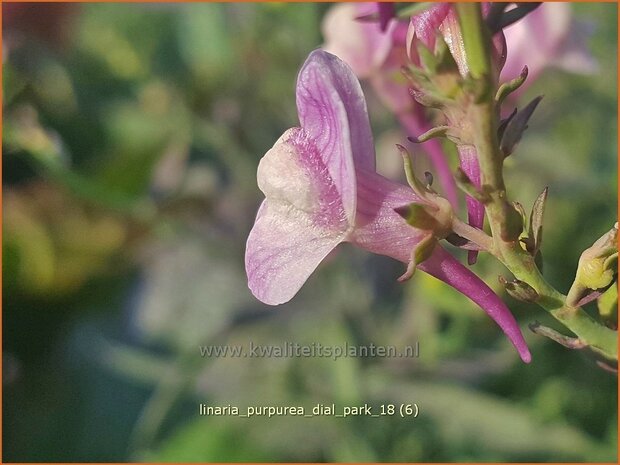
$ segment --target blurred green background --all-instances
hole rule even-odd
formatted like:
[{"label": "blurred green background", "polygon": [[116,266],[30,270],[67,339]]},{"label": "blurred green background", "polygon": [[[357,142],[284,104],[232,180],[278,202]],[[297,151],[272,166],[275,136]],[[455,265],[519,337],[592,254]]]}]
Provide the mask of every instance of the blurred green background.
[{"label": "blurred green background", "polygon": [[[505,298],[523,326],[534,360],[525,366],[491,320],[466,299],[421,273],[405,285],[395,283],[404,265],[343,246],[313,275],[293,302],[273,309],[260,304],[247,290],[243,261],[245,241],[262,197],[254,180],[258,161],[284,130],[297,124],[294,96],[295,75],[308,53],[321,44],[320,24],[327,4],[3,4],[3,461],[617,461],[617,378],[597,367],[589,354],[568,350],[527,330],[527,323],[537,320],[561,330],[538,308]],[[524,95],[546,94],[517,153],[508,160],[507,182],[512,196],[528,208],[544,186],[550,186],[543,247],[546,277],[561,290],[567,291],[580,253],[615,222],[617,181],[616,4],[574,4],[575,15],[593,26],[590,46],[601,67],[597,74],[583,77],[549,69]],[[201,358],[198,345],[248,343],[260,344],[303,343],[407,345],[419,340],[420,358],[267,359]],[[419,403],[419,418],[239,418],[198,416],[198,405],[353,405],[359,403]],[[396,156],[388,142],[405,139],[394,120],[366,89],[381,164]],[[484,257],[473,269],[500,293],[496,275],[507,272]]]}]

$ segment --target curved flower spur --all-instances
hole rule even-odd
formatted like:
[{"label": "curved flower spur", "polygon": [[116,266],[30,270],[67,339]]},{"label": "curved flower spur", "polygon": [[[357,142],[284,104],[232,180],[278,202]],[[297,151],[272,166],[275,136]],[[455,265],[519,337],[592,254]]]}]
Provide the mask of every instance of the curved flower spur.
[{"label": "curved flower spur", "polygon": [[[348,242],[374,253],[389,256],[409,265],[408,274],[417,268],[445,282],[477,303],[501,328],[516,348],[522,360],[529,363],[531,356],[515,319],[501,299],[478,277],[437,244],[453,215],[449,203],[420,186],[413,190],[376,174],[374,146],[364,97],[359,83],[348,65],[329,53],[318,50],[311,53],[299,73],[296,93],[300,127],[287,130],[260,161],[257,176],[258,186],[265,195],[247,242],[245,261],[249,287],[254,295],[265,304],[275,305],[290,301],[319,264],[339,243]],[[442,210],[440,225],[412,223],[419,227],[410,226],[401,216],[411,204],[424,206],[426,211]]]}]

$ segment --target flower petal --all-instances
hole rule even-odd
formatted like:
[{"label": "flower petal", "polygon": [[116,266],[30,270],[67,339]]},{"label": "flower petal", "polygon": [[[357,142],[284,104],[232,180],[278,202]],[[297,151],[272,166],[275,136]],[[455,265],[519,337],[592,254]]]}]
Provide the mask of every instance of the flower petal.
[{"label": "flower petal", "polygon": [[516,320],[502,300],[475,274],[459,262],[441,247],[437,247],[431,257],[417,267],[448,284],[469,298],[478,305],[498,324],[517,350],[522,360],[526,363],[531,362],[531,355]]},{"label": "flower petal", "polygon": [[269,305],[277,305],[289,301],[298,291],[319,264],[342,240],[338,235],[326,233],[320,229],[314,228],[311,220],[307,214],[299,210],[293,211],[284,204],[270,202],[266,199],[259,209],[255,223],[249,235],[246,247],[245,264],[249,287],[256,298]]},{"label": "flower petal", "polygon": [[305,132],[315,145],[342,199],[342,203],[350,222],[354,222],[356,205],[355,167],[370,170],[375,170],[375,155],[372,135],[365,100],[359,83],[349,66],[335,56],[321,50],[316,50],[310,54],[299,74],[297,84],[297,106],[301,125]]},{"label": "flower petal", "polygon": [[293,211],[298,210],[309,215],[314,227],[344,234],[353,224],[348,222],[338,187],[332,178],[313,140],[312,141],[302,128],[293,128],[286,131],[260,161],[257,173],[258,186],[269,201],[286,204]]},{"label": "flower petal", "polygon": [[422,12],[411,17],[409,29],[407,37],[407,52],[412,61],[417,62],[414,58],[417,58],[417,51],[412,47],[414,38],[421,41],[424,45],[432,50],[435,44],[436,34],[440,26],[447,16],[451,9],[451,4],[447,3],[441,3],[433,6],[427,9]]},{"label": "flower petal", "polygon": [[246,269],[250,290],[263,302],[274,305],[285,302],[292,298],[319,263],[334,247],[344,239],[352,227],[347,218],[340,195],[313,141],[301,128],[294,128],[285,132],[260,161],[257,176],[258,186],[266,197],[257,215],[256,222],[249,236],[246,248]]}]

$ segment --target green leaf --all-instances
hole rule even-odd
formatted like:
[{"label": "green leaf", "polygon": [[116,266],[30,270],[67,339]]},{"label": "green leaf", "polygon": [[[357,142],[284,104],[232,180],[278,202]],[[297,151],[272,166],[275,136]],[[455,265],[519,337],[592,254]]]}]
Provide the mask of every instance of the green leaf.
[{"label": "green leaf", "polygon": [[433,235],[429,235],[424,239],[415,247],[415,251],[414,256],[416,266],[429,258],[434,250],[437,243],[437,239]]},{"label": "green leaf", "polygon": [[423,42],[419,41],[417,44],[417,50],[420,60],[422,67],[426,72],[427,74],[431,75],[435,74],[436,70],[438,64],[437,59],[433,53]]}]

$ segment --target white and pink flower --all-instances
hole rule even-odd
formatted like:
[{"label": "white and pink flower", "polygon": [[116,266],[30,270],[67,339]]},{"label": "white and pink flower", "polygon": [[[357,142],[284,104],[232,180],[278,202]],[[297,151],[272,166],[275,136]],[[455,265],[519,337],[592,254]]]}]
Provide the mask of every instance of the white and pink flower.
[{"label": "white and pink flower", "polygon": [[[413,250],[428,236],[428,232],[409,226],[395,210],[415,202],[426,202],[409,188],[383,177],[375,172],[375,151],[364,97],[359,83],[350,67],[335,56],[318,49],[309,55],[299,74],[297,84],[297,104],[300,126],[286,131],[260,161],[257,177],[259,186],[265,197],[247,241],[245,265],[250,289],[259,300],[272,305],[284,303],[291,299],[325,257],[341,243],[348,242],[374,253],[388,256],[408,264]],[[467,296],[485,310],[508,336],[524,361],[529,362],[531,357],[515,319],[501,299],[479,278],[440,246],[436,246],[430,257],[416,267],[445,282]]]}]

